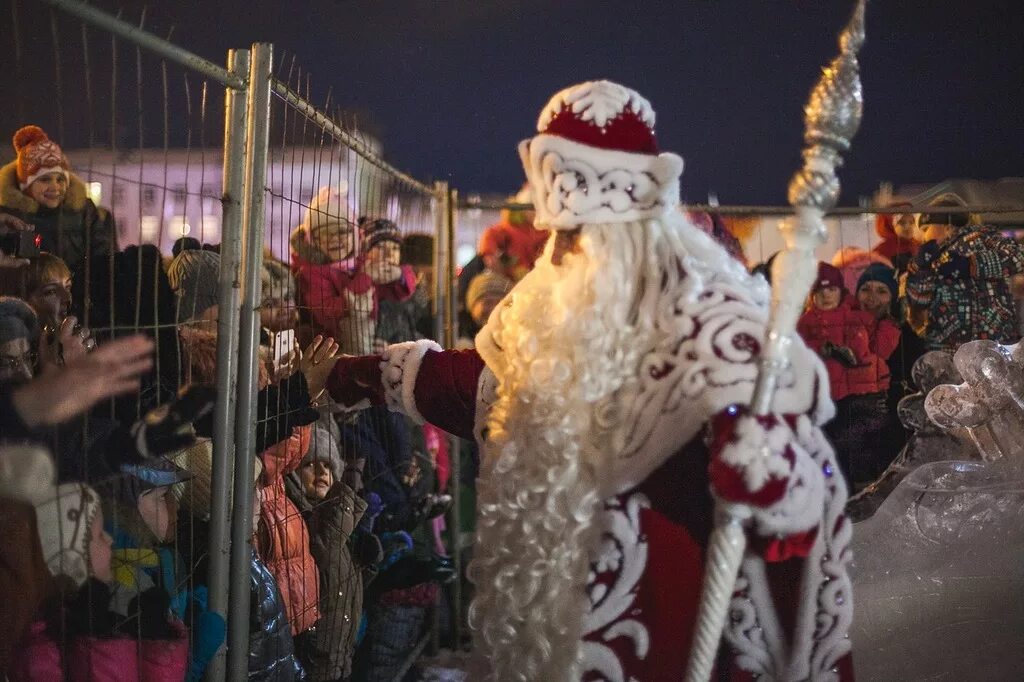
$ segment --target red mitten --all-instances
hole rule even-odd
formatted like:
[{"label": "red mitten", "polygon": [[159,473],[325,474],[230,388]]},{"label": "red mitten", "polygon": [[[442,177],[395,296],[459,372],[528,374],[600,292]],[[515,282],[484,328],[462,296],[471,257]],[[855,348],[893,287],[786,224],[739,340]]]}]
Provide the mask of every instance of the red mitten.
[{"label": "red mitten", "polygon": [[774,415],[753,416],[743,407],[734,405],[719,413],[712,421],[713,435],[709,473],[712,493],[719,499],[731,504],[743,504],[766,509],[781,500],[786,493],[793,468],[794,454],[789,445],[793,435],[789,425]]}]

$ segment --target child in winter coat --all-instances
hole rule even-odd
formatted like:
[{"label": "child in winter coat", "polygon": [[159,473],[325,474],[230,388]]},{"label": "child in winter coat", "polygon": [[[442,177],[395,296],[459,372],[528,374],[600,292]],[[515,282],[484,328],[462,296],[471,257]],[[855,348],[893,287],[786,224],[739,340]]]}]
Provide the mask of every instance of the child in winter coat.
[{"label": "child in winter coat", "polygon": [[159,613],[149,614],[133,622],[107,609],[112,579],[111,538],[104,531],[104,519],[99,496],[85,484],[73,483],[53,488],[51,493],[35,504],[39,540],[50,571],[63,589],[45,610],[45,616],[32,625],[15,650],[8,674],[9,682],[49,682],[59,680],[99,682],[177,682],[185,678],[188,654],[187,636],[180,622],[162,620]]},{"label": "child in winter coat", "polygon": [[[250,568],[251,593],[250,606],[252,617],[250,626],[248,679],[254,682],[296,682],[303,679],[304,672],[295,654],[291,629],[285,616],[283,602],[277,581],[253,550]],[[184,548],[190,548],[195,552],[189,562],[195,583],[205,585],[208,577],[208,526],[211,510],[212,445],[208,439],[197,443],[174,458],[175,463],[192,473],[192,478],[174,487],[174,493],[188,517],[186,524],[188,532],[180,535],[179,545]],[[254,485],[262,473],[262,462],[255,457]],[[254,507],[254,514],[258,514],[259,506]]]},{"label": "child in winter coat", "polygon": [[378,301],[383,298],[405,300],[412,296],[417,284],[411,267],[397,265],[397,250],[401,240],[397,227],[390,220],[361,218],[358,227],[362,232],[362,253],[356,257],[358,239],[355,226],[345,217],[348,211],[345,199],[336,188],[323,187],[312,202],[304,222],[291,235],[292,259],[302,305],[308,313],[313,333],[337,339],[344,353],[359,354],[372,352]]},{"label": "child in winter coat", "polygon": [[898,344],[899,332],[895,324],[877,319],[870,313],[856,308],[846,296],[842,273],[832,265],[819,263],[818,276],[813,287],[809,308],[799,320],[797,329],[804,341],[822,356],[829,376],[832,398],[836,403],[837,415],[825,428],[836,449],[838,461],[849,481],[858,482],[853,460],[861,457],[862,450],[873,433],[884,427],[886,416],[885,392],[888,388],[889,374],[886,360]]},{"label": "child in winter coat", "polygon": [[[897,274],[897,279],[906,270],[909,263],[918,250],[920,242],[917,238],[917,220],[915,215],[911,213],[886,214],[880,213],[876,215],[875,229],[877,234],[881,239],[872,249],[872,253],[889,260]],[[889,208],[909,206],[909,204],[897,204]]]},{"label": "child in winter coat", "polygon": [[108,526],[113,537],[113,589],[111,609],[122,617],[130,630],[159,630],[167,623],[193,623],[189,679],[199,679],[226,636],[224,618],[206,611],[205,591],[191,587],[173,543],[176,537],[177,502],[171,487],[191,478],[187,472],[166,459],[155,459],[139,464],[122,466],[125,475],[115,483],[114,495],[104,501]]},{"label": "child in winter coat", "polygon": [[353,556],[350,539],[366,508],[366,502],[349,486],[342,482],[344,467],[338,443],[328,428],[319,423],[314,426],[311,445],[299,468],[285,479],[288,495],[306,520],[313,555],[319,569],[321,582],[320,621],[315,630],[307,634],[301,648],[301,655],[312,682],[330,682],[349,678],[363,601],[363,570]]},{"label": "child in winter coat", "polygon": [[0,207],[31,223],[41,240],[40,247],[61,257],[73,271],[79,270],[86,260],[92,257],[114,253],[118,250],[116,229],[113,217],[106,209],[97,207],[89,197],[85,183],[70,172],[70,165],[59,146],[39,127],[31,125],[18,129],[12,141],[18,158],[0,169]]}]

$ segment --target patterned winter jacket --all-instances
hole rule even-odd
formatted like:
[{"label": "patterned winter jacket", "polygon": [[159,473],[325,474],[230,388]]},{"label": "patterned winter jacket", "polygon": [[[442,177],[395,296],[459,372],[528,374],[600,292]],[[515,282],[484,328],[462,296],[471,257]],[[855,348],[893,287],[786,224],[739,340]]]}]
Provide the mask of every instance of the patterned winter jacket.
[{"label": "patterned winter jacket", "polygon": [[1013,343],[1020,339],[1019,320],[1010,287],[1011,276],[1024,272],[1024,250],[1015,242],[1002,236],[992,227],[969,226],[963,229],[927,256],[929,251],[927,243],[911,264],[906,283],[906,298],[912,309],[926,311],[927,316],[918,332],[924,339],[929,349],[955,349],[965,342],[977,339],[990,339],[1003,343]]}]

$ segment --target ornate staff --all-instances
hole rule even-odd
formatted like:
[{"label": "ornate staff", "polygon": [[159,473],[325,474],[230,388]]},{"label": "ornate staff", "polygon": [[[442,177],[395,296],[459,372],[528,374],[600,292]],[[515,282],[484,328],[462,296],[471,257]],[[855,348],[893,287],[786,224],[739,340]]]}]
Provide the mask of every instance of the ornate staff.
[{"label": "ornate staff", "polygon": [[[770,321],[750,408],[753,415],[768,415],[779,377],[788,364],[788,352],[797,321],[816,274],[815,249],[825,242],[827,234],[824,216],[838,201],[840,186],[835,170],[842,165],[842,153],[847,151],[861,121],[863,102],[857,54],[864,41],[864,17],[866,0],[859,0],[852,17],[839,38],[840,53],[823,72],[805,107],[804,166],[790,180],[787,199],[795,209],[796,219],[785,223],[782,228],[787,248],[776,257],[772,270],[773,280]],[[695,635],[686,676],[687,682],[705,682],[710,676],[746,546],[746,536],[742,525],[753,514],[749,505],[717,499],[716,508],[716,526],[709,540],[705,577]],[[766,457],[772,455],[766,443],[761,454]]]}]

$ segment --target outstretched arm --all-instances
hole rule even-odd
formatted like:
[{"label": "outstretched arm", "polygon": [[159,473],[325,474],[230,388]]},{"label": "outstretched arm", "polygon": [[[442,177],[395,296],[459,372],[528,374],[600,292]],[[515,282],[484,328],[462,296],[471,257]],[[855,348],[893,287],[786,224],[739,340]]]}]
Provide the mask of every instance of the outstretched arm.
[{"label": "outstretched arm", "polygon": [[482,358],[473,350],[458,351],[442,349],[435,343],[428,340],[391,345],[381,356],[344,357],[339,359],[328,381],[328,391],[334,400],[348,407],[386,405],[392,410],[404,413],[421,423],[428,422],[462,438],[472,439],[477,387],[484,365]]}]

